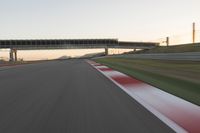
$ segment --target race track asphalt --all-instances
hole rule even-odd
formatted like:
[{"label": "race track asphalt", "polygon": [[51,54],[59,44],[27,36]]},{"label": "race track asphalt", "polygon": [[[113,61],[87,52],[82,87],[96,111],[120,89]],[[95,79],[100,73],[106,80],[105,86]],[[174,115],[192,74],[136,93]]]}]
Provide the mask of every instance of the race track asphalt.
[{"label": "race track asphalt", "polygon": [[162,133],[174,132],[161,121],[124,92],[100,73],[83,60],[79,59],[72,59],[74,60],[55,61],[33,64],[17,66],[6,68],[0,68],[0,133]]}]

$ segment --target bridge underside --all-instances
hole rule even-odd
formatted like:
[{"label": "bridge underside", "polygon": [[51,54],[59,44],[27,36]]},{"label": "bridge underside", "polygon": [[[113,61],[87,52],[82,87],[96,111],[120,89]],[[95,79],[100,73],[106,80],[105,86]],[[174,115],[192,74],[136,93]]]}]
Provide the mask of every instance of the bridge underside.
[{"label": "bridge underside", "polygon": [[[17,56],[16,51],[17,50],[34,50],[53,49],[94,49],[103,48],[105,49],[105,53],[107,53],[109,47],[110,48],[129,49],[150,49],[155,47],[159,44],[158,43],[140,42],[121,42],[117,40],[119,39],[66,39],[55,39],[57,40],[50,39],[52,40],[0,40],[0,48],[9,48],[11,49],[10,56],[11,59],[9,60],[14,60],[13,55]],[[15,59],[17,58],[16,56]]]}]

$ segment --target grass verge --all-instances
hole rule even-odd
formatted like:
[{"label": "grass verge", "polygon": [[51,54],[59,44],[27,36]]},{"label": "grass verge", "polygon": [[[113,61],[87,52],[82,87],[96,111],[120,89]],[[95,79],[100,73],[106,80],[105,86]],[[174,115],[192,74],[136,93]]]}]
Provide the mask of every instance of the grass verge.
[{"label": "grass verge", "polygon": [[192,62],[186,61],[188,62],[178,61],[173,61],[151,60],[147,60],[124,58],[116,58],[112,57],[110,58],[106,58],[96,59],[94,60],[98,62],[108,66],[112,68],[127,74],[140,80],[144,81],[165,91],[172,94],[182,98],[195,104],[200,105],[200,62]]}]

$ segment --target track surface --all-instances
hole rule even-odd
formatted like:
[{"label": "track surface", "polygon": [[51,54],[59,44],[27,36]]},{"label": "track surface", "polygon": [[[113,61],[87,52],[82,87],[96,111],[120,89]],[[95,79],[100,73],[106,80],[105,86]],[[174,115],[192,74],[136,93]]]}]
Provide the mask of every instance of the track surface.
[{"label": "track surface", "polygon": [[124,92],[83,60],[70,60],[68,61],[56,61],[36,64],[19,66],[6,69],[0,69],[0,132],[3,133],[131,133],[135,132],[140,133],[173,132],[173,131]]}]

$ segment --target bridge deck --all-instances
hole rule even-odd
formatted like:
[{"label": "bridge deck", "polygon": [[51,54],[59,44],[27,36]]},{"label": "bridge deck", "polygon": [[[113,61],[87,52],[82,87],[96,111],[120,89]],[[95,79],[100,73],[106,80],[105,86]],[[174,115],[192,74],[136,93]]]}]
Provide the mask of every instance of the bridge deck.
[{"label": "bridge deck", "polygon": [[25,49],[65,49],[92,48],[134,48],[149,49],[154,47],[158,44],[156,43],[137,42],[119,42],[118,39],[51,39],[48,40],[0,40],[0,48],[6,48]]}]

